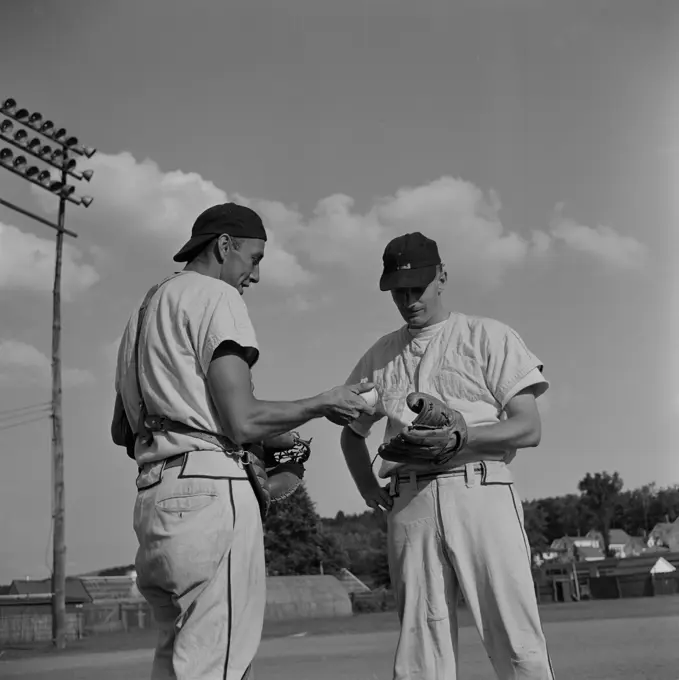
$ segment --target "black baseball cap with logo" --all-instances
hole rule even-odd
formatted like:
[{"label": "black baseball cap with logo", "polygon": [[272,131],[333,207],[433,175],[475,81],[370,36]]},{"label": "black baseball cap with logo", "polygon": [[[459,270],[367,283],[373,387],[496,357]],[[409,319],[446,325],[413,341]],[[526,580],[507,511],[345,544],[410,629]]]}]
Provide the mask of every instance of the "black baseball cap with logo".
[{"label": "black baseball cap with logo", "polygon": [[177,262],[189,262],[211,240],[223,234],[243,238],[253,238],[267,240],[266,232],[260,217],[255,211],[247,207],[231,202],[213,206],[207,209],[198,216],[192,228],[191,237],[187,242],[172,259]]},{"label": "black baseball cap with logo", "polygon": [[426,287],[433,281],[436,275],[437,267],[441,262],[437,245],[435,241],[426,237],[419,232],[413,232],[395,238],[388,243],[383,254],[383,271],[379,284],[381,292],[400,288],[409,288]]}]

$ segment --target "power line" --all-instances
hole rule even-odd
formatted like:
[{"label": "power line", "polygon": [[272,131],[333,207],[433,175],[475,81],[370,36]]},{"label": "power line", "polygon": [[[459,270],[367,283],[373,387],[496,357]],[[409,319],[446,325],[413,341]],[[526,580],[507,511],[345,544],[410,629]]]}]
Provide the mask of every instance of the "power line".
[{"label": "power line", "polygon": [[24,425],[40,421],[51,417],[49,410],[44,413],[40,414],[32,414],[31,413],[32,417],[22,420],[11,422],[4,422],[0,423],[0,432],[17,426]]},{"label": "power line", "polygon": [[42,403],[9,409],[0,409],[0,420],[5,418],[9,418],[13,416],[17,416],[22,415],[26,412],[37,410],[42,410],[42,409],[51,407],[50,401]]}]

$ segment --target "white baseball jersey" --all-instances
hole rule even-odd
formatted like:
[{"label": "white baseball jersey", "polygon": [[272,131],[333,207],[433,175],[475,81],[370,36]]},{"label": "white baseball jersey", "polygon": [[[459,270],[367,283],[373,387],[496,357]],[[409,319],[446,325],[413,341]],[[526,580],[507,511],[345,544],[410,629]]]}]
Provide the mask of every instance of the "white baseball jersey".
[{"label": "white baseball jersey", "polygon": [[[359,436],[368,437],[375,423],[386,416],[387,420],[383,441],[387,441],[412,422],[415,417],[406,404],[406,395],[416,390],[437,397],[462,414],[469,426],[490,425],[502,419],[504,406],[521,390],[532,385],[536,397],[548,390],[549,384],[542,374],[542,363],[527,347],[519,335],[511,327],[492,319],[451,313],[447,320],[420,330],[411,330],[405,325],[379,339],[361,358],[347,380],[347,385],[366,379],[375,383],[379,396],[375,416],[363,416],[349,426]],[[508,450],[504,452],[461,452],[449,466],[454,467],[481,460],[510,463],[516,451]],[[388,478],[398,467],[401,472],[415,470],[414,466],[404,467],[397,463],[382,461],[379,477]]]},{"label": "white baseball jersey", "polygon": [[[185,434],[156,432],[149,447],[137,441],[135,455],[139,468],[133,525],[139,546],[135,559],[138,589],[150,605],[160,632],[151,675],[155,678],[203,678],[207,680],[242,680],[246,675],[260,642],[266,600],[263,531],[258,502],[237,457],[206,441]],[[147,306],[139,344],[140,381],[148,411],[209,432],[223,432],[208,389],[207,374],[216,347],[228,340],[241,346],[251,367],[259,356],[256,337],[243,299],[235,288],[215,278],[189,271],[179,273],[161,286]],[[135,424],[139,414],[134,352],[139,304],[127,324],[119,349],[116,383],[131,424]],[[184,453],[182,466],[167,468],[164,460]]]},{"label": "white baseball jersey", "polygon": [[[243,299],[235,288],[219,280],[188,270],[181,273],[162,286],[152,299],[146,311],[139,344],[139,372],[148,414],[165,416],[201,430],[222,432],[217,412],[209,394],[207,375],[214,350],[224,341],[233,341],[245,349],[251,367],[258,360],[259,352],[255,332]],[[216,452],[214,458],[222,475],[242,478],[245,474],[234,458],[225,457],[219,447],[186,434],[155,432],[152,444],[148,447],[137,441],[135,456],[140,466],[167,458],[187,451]],[[119,349],[115,384],[131,423],[135,424],[139,413],[139,400],[135,375],[134,350],[140,301],[133,312],[123,334]],[[206,465],[210,455],[200,455]]]}]

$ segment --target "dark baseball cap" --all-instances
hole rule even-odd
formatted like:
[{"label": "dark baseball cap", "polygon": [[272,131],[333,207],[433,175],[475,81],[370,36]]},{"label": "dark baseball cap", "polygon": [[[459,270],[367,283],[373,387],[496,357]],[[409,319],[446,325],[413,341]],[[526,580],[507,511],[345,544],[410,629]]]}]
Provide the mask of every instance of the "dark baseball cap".
[{"label": "dark baseball cap", "polygon": [[397,237],[388,243],[383,254],[383,271],[379,283],[381,292],[400,288],[426,287],[433,281],[436,275],[437,265],[441,264],[438,248],[435,241],[426,237],[418,231]]},{"label": "dark baseball cap", "polygon": [[212,206],[199,215],[193,226],[190,239],[172,259],[177,262],[188,262],[211,240],[223,234],[227,234],[235,237],[267,240],[266,232],[260,217],[255,211],[247,207],[232,202]]}]

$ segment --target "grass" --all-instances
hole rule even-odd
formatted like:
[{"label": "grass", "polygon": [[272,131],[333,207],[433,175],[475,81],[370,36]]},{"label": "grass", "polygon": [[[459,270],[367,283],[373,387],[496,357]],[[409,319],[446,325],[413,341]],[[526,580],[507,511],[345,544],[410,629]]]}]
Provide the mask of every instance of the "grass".
[{"label": "grass", "polygon": [[[667,596],[545,604],[540,607],[542,622],[620,619],[679,615],[679,594]],[[301,635],[329,635],[353,633],[371,633],[377,631],[397,631],[399,626],[395,611],[358,614],[352,617],[309,619],[290,621],[266,622],[263,633],[263,639]],[[101,634],[69,643],[67,649],[58,654],[74,654],[149,649],[155,647],[156,631],[152,629],[134,629],[128,632],[118,632]],[[0,660],[24,658],[57,653],[50,644],[33,644],[2,648]],[[473,621],[467,608],[461,608],[459,615],[460,626],[473,626]]]}]

